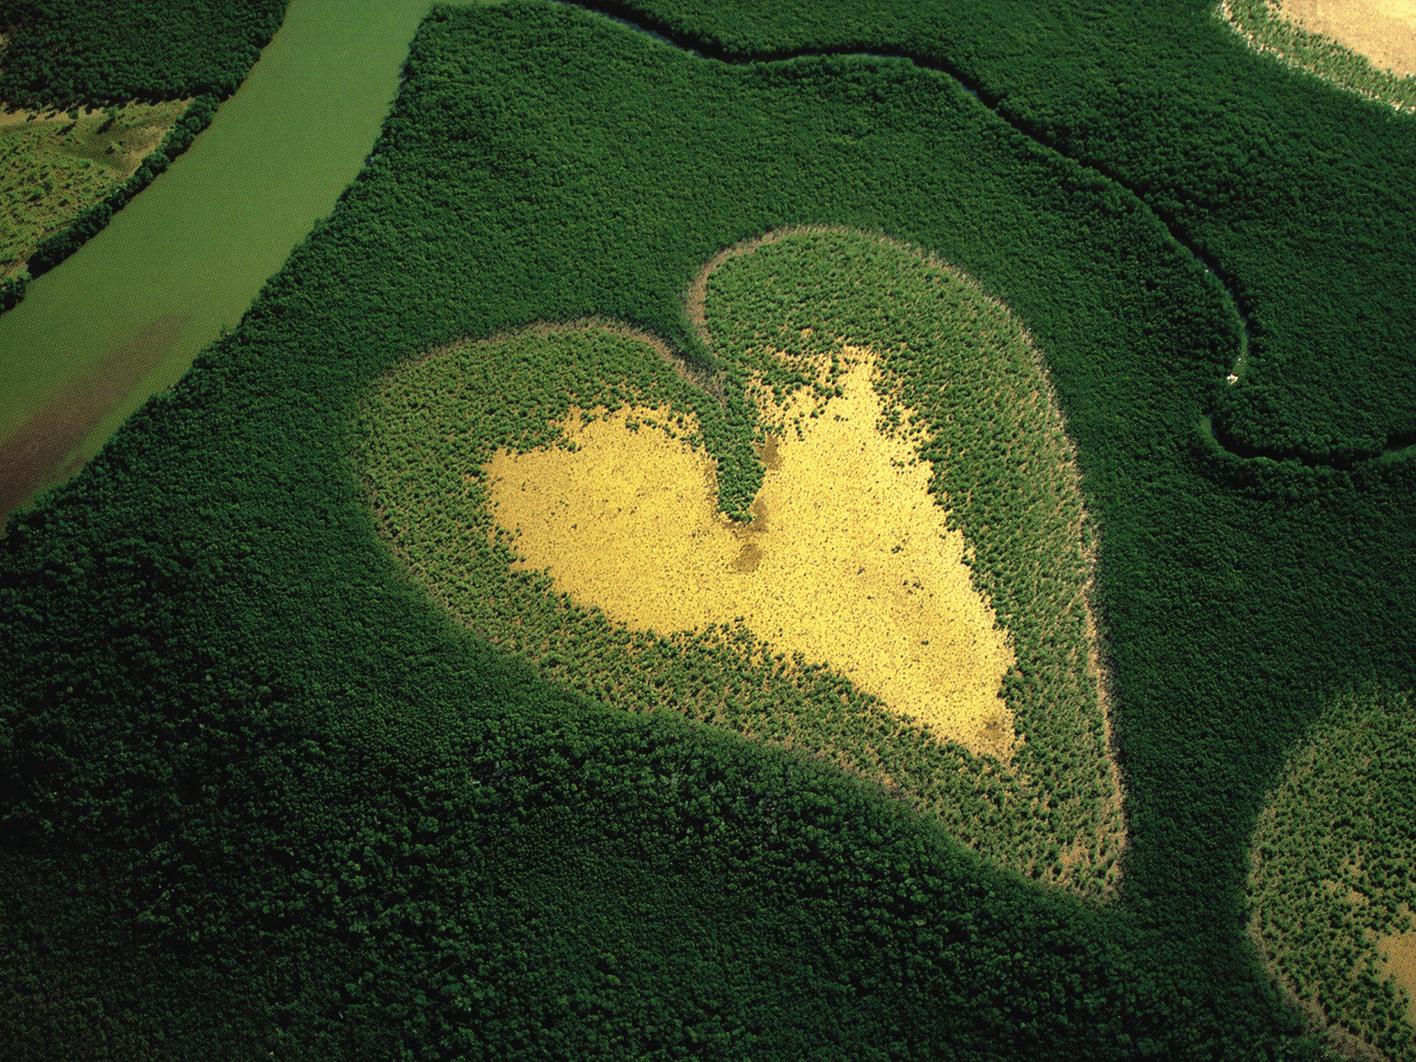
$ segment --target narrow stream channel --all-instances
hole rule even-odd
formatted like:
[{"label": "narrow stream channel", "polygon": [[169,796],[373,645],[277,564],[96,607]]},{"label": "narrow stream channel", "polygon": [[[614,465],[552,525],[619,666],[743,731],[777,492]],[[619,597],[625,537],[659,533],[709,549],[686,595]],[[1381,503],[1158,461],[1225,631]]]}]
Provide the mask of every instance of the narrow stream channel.
[{"label": "narrow stream channel", "polygon": [[74,256],[32,283],[23,303],[0,316],[0,515],[69,474],[96,452],[113,430],[151,394],[175,382],[203,347],[236,322],[258,292],[319,218],[325,217],[365,161],[392,101],[412,36],[431,6],[431,0],[291,0],[286,20],[247,78],[189,150]]}]

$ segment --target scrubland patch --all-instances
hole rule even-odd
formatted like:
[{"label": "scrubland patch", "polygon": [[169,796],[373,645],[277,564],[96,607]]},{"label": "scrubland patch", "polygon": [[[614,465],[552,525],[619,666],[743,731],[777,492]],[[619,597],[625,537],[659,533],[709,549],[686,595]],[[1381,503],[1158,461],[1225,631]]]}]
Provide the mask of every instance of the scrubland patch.
[{"label": "scrubland patch", "polygon": [[1257,824],[1249,885],[1252,933],[1262,956],[1281,984],[1339,1046],[1352,1053],[1397,1059],[1416,1059],[1416,919],[1416,837],[1410,808],[1416,803],[1416,724],[1408,694],[1390,693],[1351,695],[1340,699],[1292,760]]},{"label": "scrubland patch", "polygon": [[0,116],[0,235],[0,275],[17,271],[44,238],[63,229],[85,211],[101,202],[137,170],[143,159],[156,148],[187,108],[186,100],[153,104],[129,104],[107,110],[87,109],[70,114],[9,111]]},{"label": "scrubland patch", "polygon": [[[1383,959],[1383,969],[1392,982],[1404,993],[1406,1006],[1405,1010],[1407,1023],[1416,1028],[1416,929],[1389,934],[1378,940],[1378,947]],[[1403,921],[1410,921],[1410,910],[1402,912]]]},{"label": "scrubland patch", "polygon": [[776,745],[802,750],[883,786],[998,863],[1093,896],[1115,883],[1124,831],[1090,591],[1095,531],[1087,523],[1075,461],[1038,350],[1014,316],[964,275],[901,243],[856,231],[785,230],[718,255],[690,290],[688,309],[715,363],[711,372],[685,371],[660,340],[605,321],[550,325],[452,347],[405,363],[377,384],[361,412],[362,470],[382,533],[410,572],[468,628],[601,702],[643,712],[672,711]]}]

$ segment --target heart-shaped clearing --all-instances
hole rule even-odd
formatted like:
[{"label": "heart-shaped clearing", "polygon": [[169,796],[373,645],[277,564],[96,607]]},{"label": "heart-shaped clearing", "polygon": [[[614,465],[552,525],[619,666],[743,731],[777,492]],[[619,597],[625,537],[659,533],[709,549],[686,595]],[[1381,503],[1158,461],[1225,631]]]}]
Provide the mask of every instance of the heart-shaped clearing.
[{"label": "heart-shaped clearing", "polygon": [[776,648],[833,668],[894,711],[923,722],[938,736],[1000,759],[1009,758],[1014,737],[1011,714],[1000,697],[1001,682],[1014,661],[1006,637],[970,580],[962,532],[948,529],[944,513],[928,492],[932,472],[903,433],[879,430],[885,411],[872,381],[875,359],[869,352],[849,350],[837,395],[821,403],[802,390],[782,413],[796,429],[769,436],[770,460],[748,524],[730,521],[719,511],[715,466],[707,454],[656,426],[673,418],[669,408],[624,410],[587,422],[575,415],[564,428],[569,447],[498,451],[487,466],[490,495],[497,523],[514,531],[518,567],[548,570],[556,587],[581,604],[597,606],[619,623],[662,634],[739,623]]},{"label": "heart-shaped clearing", "polygon": [[540,326],[407,362],[379,384],[362,412],[363,470],[385,536],[408,568],[466,626],[601,701],[643,711],[670,709],[773,743],[807,750],[882,785],[942,819],[957,836],[997,862],[1092,895],[1114,884],[1124,831],[1088,596],[1092,564],[1075,462],[1037,349],[1010,313],[965,276],[907,245],[854,231],[784,230],[718,255],[690,289],[689,311],[717,365],[711,377],[699,378],[659,340],[611,323]]}]

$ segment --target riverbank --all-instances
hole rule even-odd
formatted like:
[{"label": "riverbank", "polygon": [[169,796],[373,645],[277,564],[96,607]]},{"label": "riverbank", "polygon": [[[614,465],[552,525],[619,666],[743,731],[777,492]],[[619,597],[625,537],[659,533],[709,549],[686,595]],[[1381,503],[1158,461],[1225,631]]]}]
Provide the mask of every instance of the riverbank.
[{"label": "riverbank", "polygon": [[[100,232],[61,265],[31,283],[24,301],[0,316],[0,363],[6,367],[0,402],[0,461],[25,483],[6,483],[4,495],[21,503],[83,463],[144,399],[175,382],[201,349],[238,320],[262,285],[318,220],[326,215],[362,165],[397,89],[399,74],[413,34],[430,6],[427,0],[293,0],[283,24],[241,87],[221,108],[193,145]],[[50,464],[11,461],[13,447],[52,455],[61,436],[75,440]],[[136,345],[144,350],[143,371],[134,379],[136,360],[111,357]],[[111,402],[84,402],[82,411],[63,397],[77,394],[111,396]]]}]

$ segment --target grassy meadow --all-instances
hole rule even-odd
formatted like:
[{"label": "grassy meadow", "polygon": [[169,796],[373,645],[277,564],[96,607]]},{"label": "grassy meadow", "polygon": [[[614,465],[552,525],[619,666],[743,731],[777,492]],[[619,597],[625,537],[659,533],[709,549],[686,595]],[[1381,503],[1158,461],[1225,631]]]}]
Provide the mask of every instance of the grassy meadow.
[{"label": "grassy meadow", "polygon": [[87,110],[59,113],[11,112],[0,116],[0,234],[0,275],[8,276],[18,272],[41,242],[73,223],[77,218],[103,201],[138,169],[141,163],[161,142],[186,109],[184,100],[153,104],[130,104],[99,111]]}]

